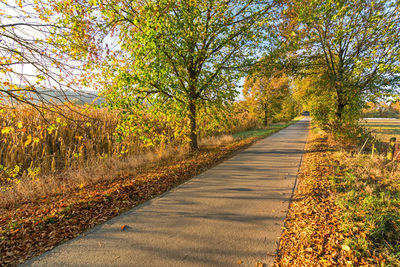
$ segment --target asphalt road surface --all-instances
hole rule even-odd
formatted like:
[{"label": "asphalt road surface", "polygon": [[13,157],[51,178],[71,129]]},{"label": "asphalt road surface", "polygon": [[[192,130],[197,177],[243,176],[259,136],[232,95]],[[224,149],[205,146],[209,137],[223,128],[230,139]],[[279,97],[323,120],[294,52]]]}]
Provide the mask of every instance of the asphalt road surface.
[{"label": "asphalt road surface", "polygon": [[[258,261],[268,266],[272,263],[277,250],[284,220],[296,182],[296,178],[308,132],[309,118],[307,117],[297,123],[258,142],[217,166],[197,176],[189,181],[166,193],[102,224],[74,239],[63,244],[44,254],[25,263],[26,266],[160,266],[255,266]],[[124,231],[120,228],[125,225]]]}]

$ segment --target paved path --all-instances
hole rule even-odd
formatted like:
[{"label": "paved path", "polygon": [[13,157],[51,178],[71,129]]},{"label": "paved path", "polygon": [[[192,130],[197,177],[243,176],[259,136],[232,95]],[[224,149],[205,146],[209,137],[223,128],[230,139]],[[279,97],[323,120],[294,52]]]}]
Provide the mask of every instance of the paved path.
[{"label": "paved path", "polygon": [[[270,266],[276,252],[279,238],[294,186],[306,139],[309,122],[307,118],[257,143],[226,161],[165,194],[141,205],[46,253],[26,263],[30,266],[149,266],[255,266],[258,261]],[[122,225],[127,225],[125,230],[121,231]]]}]

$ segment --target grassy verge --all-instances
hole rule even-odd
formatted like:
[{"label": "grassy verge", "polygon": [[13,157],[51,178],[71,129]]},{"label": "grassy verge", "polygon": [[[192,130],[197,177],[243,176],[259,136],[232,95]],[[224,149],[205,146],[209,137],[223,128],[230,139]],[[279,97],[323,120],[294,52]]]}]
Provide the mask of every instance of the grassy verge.
[{"label": "grassy verge", "polygon": [[400,266],[400,175],[395,164],[385,164],[383,156],[357,155],[352,155],[346,152],[336,150],[336,145],[329,141],[326,134],[319,132],[311,132],[299,178],[299,184],[292,201],[281,240],[278,256],[275,262],[275,266]]},{"label": "grassy verge", "polygon": [[69,190],[64,187],[62,191],[42,197],[32,198],[23,202],[0,208],[0,266],[17,265],[52,248],[62,242],[77,236],[84,231],[113,217],[135,206],[159,195],[182,183],[226,159],[238,151],[249,146],[259,139],[269,135],[289,125],[290,124],[280,124],[279,126],[273,125],[272,127],[255,131],[257,134],[247,134],[239,135],[228,144],[224,143],[214,147],[208,147],[199,151],[177,158],[172,157],[142,165],[134,169],[124,171],[109,179],[103,179],[77,188],[73,187]]},{"label": "grassy verge", "polygon": [[344,241],[344,245],[350,249],[348,260],[354,262],[360,262],[364,264],[387,266],[400,266],[400,175],[397,164],[386,164],[383,156],[373,157],[369,155],[363,155],[352,157],[348,154],[344,152],[334,154],[335,168],[335,172],[331,179],[334,187],[337,192],[335,203],[341,210],[342,223],[341,227],[344,232],[348,233]]},{"label": "grassy verge", "polygon": [[269,135],[281,129],[286,127],[295,122],[299,121],[302,118],[297,118],[292,121],[293,122],[287,123],[281,123],[273,124],[265,128],[258,129],[241,132],[236,133],[232,135],[234,138],[239,139],[257,137],[261,137]]}]

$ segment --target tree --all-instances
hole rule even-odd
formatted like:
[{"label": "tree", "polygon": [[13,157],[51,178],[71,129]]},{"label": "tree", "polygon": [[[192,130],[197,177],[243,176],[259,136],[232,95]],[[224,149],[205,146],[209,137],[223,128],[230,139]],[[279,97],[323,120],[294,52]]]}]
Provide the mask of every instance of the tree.
[{"label": "tree", "polygon": [[[286,19],[282,28],[283,36],[287,42],[287,59],[300,77],[310,77],[314,80],[310,89],[316,89],[316,100],[323,98],[331,100],[326,102],[333,105],[325,108],[326,114],[320,117],[320,122],[329,126],[331,130],[340,132],[345,129],[346,125],[353,122],[359,117],[363,104],[369,96],[387,94],[395,91],[399,84],[399,54],[400,44],[399,40],[400,26],[400,19],[399,4],[392,1],[379,1],[365,0],[349,1],[345,0],[321,1],[295,1],[281,1],[281,5],[285,6],[283,13]],[[325,103],[313,103],[318,107]]]},{"label": "tree", "polygon": [[273,117],[272,116],[277,114],[282,111],[282,107],[283,103],[287,100],[290,95],[289,88],[289,80],[286,74],[281,71],[275,70],[268,76],[264,76],[259,77],[255,76],[255,74],[247,76],[245,82],[243,90],[243,94],[248,102],[252,102],[254,106],[258,109],[262,111],[263,115],[263,125],[267,127],[269,119]]},{"label": "tree", "polygon": [[[85,1],[77,0],[73,1],[62,1],[55,6],[55,10],[63,14],[63,23],[74,32],[80,32],[83,37],[86,33],[89,44],[101,40],[118,39],[115,49],[104,50],[104,55],[108,55],[103,73],[107,80],[108,90],[104,93],[112,106],[129,110],[135,101],[149,105],[172,105],[179,107],[175,110],[187,116],[190,122],[189,131],[191,149],[197,149],[197,111],[200,105],[211,103],[218,105],[232,101],[237,93],[235,87],[245,68],[251,65],[257,57],[257,51],[262,45],[261,41],[265,34],[265,23],[274,1],[238,0],[194,0],[188,1],[180,0],[106,1]],[[75,47],[84,47],[84,41]],[[98,28],[97,33],[90,30],[94,28]],[[101,32],[102,36],[96,34]]]},{"label": "tree", "polygon": [[32,2],[0,0],[0,90],[1,106],[9,108],[14,104],[28,104],[41,111],[45,109],[53,111],[61,111],[58,106],[61,102],[65,102],[72,98],[77,98],[81,95],[86,96],[85,92],[75,88],[77,78],[81,73],[77,67],[66,54],[62,52],[62,47],[50,37],[57,34],[59,27],[55,25],[49,5],[44,2],[36,1]]}]

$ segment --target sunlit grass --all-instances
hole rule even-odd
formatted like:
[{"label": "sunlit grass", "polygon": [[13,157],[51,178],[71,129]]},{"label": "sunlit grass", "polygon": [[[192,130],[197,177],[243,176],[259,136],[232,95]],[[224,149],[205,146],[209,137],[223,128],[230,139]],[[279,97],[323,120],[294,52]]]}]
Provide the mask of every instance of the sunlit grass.
[{"label": "sunlit grass", "polygon": [[268,126],[263,128],[246,131],[236,133],[232,135],[235,138],[243,138],[256,137],[267,136],[278,131],[283,128],[287,127],[292,124],[302,119],[302,117],[298,117],[287,123],[276,123],[268,125]]},{"label": "sunlit grass", "polygon": [[[93,166],[110,158],[120,159],[137,157],[148,152],[153,152],[157,154],[165,154],[166,148],[186,148],[188,139],[185,119],[175,123],[173,118],[167,117],[167,115],[155,116],[150,113],[134,121],[135,127],[131,126],[121,127],[120,112],[104,108],[98,109],[80,106],[59,106],[63,114],[39,112],[31,107],[22,105],[14,109],[0,109],[0,191],[6,191],[17,185],[24,179],[37,180],[44,176],[52,175]],[[232,111],[229,115],[229,120],[214,121],[210,116],[205,116],[199,111],[198,133],[200,145],[208,147],[230,141],[222,136],[258,127],[259,123],[254,114],[241,114]],[[123,127],[128,127],[129,131]]]},{"label": "sunlit grass", "polygon": [[336,165],[335,174],[332,178],[333,184],[337,192],[336,199],[336,203],[341,210],[341,218],[342,230],[346,233],[352,233],[347,238],[345,242],[358,257],[374,261],[380,258],[389,266],[398,266],[400,262],[400,185],[398,165],[386,165],[384,156],[376,155],[372,157],[369,155],[359,155],[354,157],[343,151],[334,153]]},{"label": "sunlit grass", "polygon": [[371,130],[373,134],[375,134],[377,138],[384,142],[388,142],[391,137],[396,137],[398,141],[399,139],[400,141],[400,120],[398,119],[390,119],[392,120],[385,119],[381,119],[377,120],[363,120],[361,124],[361,125],[366,127],[370,130]]}]

